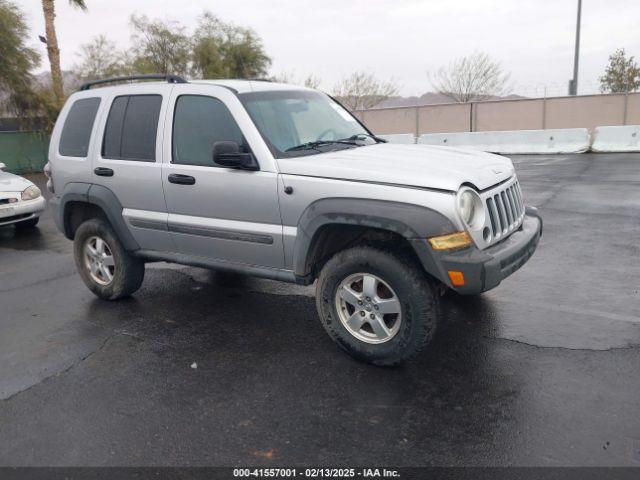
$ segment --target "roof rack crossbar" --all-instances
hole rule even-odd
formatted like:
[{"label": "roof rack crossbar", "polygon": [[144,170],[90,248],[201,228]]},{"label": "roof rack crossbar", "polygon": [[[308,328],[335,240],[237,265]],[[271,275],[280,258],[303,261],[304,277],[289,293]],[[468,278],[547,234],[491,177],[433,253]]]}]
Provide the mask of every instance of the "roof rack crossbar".
[{"label": "roof rack crossbar", "polygon": [[189,83],[183,77],[175,75],[153,74],[146,74],[144,75],[114,77],[97,80],[84,83],[80,88],[80,91],[85,91],[90,89],[94,86],[103,84],[119,82],[131,82],[137,80],[164,80],[170,83]]}]

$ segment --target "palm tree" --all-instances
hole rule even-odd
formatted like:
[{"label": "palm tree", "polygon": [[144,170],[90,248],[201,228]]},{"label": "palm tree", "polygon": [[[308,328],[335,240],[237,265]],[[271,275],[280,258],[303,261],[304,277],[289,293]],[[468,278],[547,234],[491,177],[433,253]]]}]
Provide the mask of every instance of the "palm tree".
[{"label": "palm tree", "polygon": [[[42,4],[45,21],[45,25],[48,57],[50,65],[53,89],[56,101],[58,106],[62,106],[64,99],[63,82],[60,64],[60,55],[54,21],[55,19],[55,0],[42,0]],[[70,4],[83,10],[87,9],[86,5],[84,0],[69,0]]]}]

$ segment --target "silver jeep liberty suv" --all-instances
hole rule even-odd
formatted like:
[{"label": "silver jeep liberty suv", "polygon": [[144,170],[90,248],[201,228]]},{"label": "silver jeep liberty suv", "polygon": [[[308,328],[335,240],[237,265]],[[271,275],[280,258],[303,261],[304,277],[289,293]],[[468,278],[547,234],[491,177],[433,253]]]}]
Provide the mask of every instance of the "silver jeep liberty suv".
[{"label": "silver jeep liberty suv", "polygon": [[446,287],[463,294],[476,294],[493,288],[532,257],[542,231],[542,222],[534,209],[525,207],[511,160],[500,156],[445,147],[389,144],[378,138],[329,95],[299,86],[244,80],[186,81],[180,77],[156,75],[110,79],[86,84],[68,99],[53,130],[49,154],[49,188],[54,194],[51,203],[58,228],[74,243],[75,260],[79,273],[89,289],[102,299],[115,300],[136,292],[143,280],[146,262],[163,261],[236,272],[306,285],[316,282],[316,306],[324,328],[339,345],[356,358],[379,365],[395,365],[418,353],[433,337],[438,320],[440,292]]}]

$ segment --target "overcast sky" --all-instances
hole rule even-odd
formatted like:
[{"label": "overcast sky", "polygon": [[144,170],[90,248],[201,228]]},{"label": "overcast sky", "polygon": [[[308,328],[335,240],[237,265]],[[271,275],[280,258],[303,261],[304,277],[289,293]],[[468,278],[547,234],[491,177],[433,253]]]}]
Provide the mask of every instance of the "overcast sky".
[{"label": "overcast sky", "polygon": [[[203,9],[208,9],[226,21],[253,28],[262,38],[267,52],[273,59],[271,73],[292,72],[300,78],[312,73],[321,77],[323,87],[328,90],[342,77],[356,70],[368,70],[384,79],[395,78],[403,95],[419,95],[432,89],[427,74],[457,57],[477,51],[488,52],[510,72],[515,92],[530,95],[541,94],[543,85],[547,86],[551,95],[563,93],[572,74],[577,0],[227,0],[87,0],[88,13],[71,8],[66,0],[58,0],[56,21],[63,68],[69,68],[78,61],[78,47],[98,34],[105,34],[122,48],[129,46],[129,16],[134,13],[178,21],[192,29]],[[640,0],[583,0],[582,43],[580,65],[580,93],[594,93],[610,52],[623,46],[629,53],[640,57]],[[45,55],[44,45],[37,43],[37,34],[45,34],[40,0],[21,0],[16,2],[25,10],[33,33],[35,46]]]}]

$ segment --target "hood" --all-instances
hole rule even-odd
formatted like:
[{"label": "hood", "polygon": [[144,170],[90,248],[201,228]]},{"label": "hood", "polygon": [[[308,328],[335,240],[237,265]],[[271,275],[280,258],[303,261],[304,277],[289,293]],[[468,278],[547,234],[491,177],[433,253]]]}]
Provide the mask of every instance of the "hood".
[{"label": "hood", "polygon": [[21,192],[29,186],[33,183],[21,177],[4,171],[0,171],[0,192]]},{"label": "hood", "polygon": [[470,183],[480,190],[486,189],[511,177],[515,173],[511,160],[505,157],[478,151],[439,146],[421,145],[406,145],[385,143],[295,158],[277,159],[281,173],[288,174],[393,184],[453,191],[457,191],[463,183]]}]

